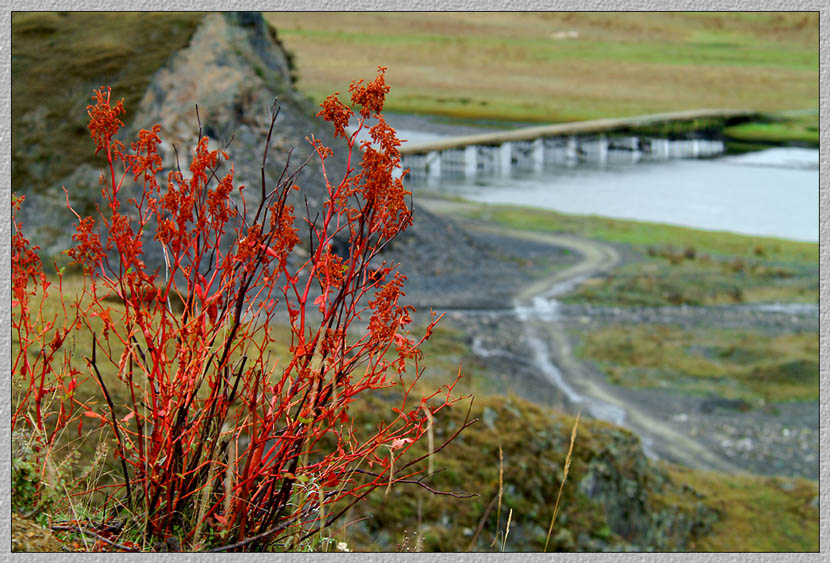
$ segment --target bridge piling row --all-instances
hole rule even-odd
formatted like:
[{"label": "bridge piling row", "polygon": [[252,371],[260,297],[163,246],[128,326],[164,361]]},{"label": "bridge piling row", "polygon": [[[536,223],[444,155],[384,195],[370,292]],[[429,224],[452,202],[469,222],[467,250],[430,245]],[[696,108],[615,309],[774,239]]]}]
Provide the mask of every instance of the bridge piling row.
[{"label": "bridge piling row", "polygon": [[582,163],[604,166],[615,163],[710,157],[722,153],[724,149],[723,141],[702,139],[687,139],[675,140],[637,136],[611,136],[601,133],[597,135],[542,137],[526,141],[506,141],[497,145],[472,144],[462,147],[429,151],[424,154],[412,153],[402,155],[402,167],[410,169],[410,177],[414,179],[423,178],[433,181],[443,177],[461,177],[472,179],[480,175],[497,174],[508,177],[513,171],[532,171],[538,173],[559,167],[572,167]]},{"label": "bridge piling row", "polygon": [[[400,148],[403,166],[411,170],[410,177],[435,179],[444,176],[458,176],[472,178],[484,174],[496,174],[509,175],[515,170],[543,171],[547,168],[563,166],[570,167],[585,162],[601,166],[611,163],[665,160],[680,158],[704,158],[722,153],[724,149],[723,141],[699,138],[669,139],[631,132],[672,123],[687,123],[699,120],[715,120],[727,125],[730,121],[753,119],[759,112],[743,109],[699,109],[667,113],[527,127],[519,129],[435,140],[423,143],[407,144]],[[695,122],[686,130],[695,131]],[[686,137],[696,137],[695,132]]]}]

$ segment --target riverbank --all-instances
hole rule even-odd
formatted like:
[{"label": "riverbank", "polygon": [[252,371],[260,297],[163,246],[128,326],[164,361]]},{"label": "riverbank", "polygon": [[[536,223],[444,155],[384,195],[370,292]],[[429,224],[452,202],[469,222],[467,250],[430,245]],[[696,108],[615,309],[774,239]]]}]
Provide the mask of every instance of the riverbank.
[{"label": "riverbank", "polygon": [[[533,321],[536,338],[545,341],[548,348],[543,359],[524,333],[526,323],[512,308],[513,300],[525,298],[568,277],[582,279],[598,274],[608,263],[574,271],[583,260],[586,246],[603,248],[607,243],[570,237],[582,246],[569,246],[570,264],[548,274],[515,272],[512,300],[475,299],[483,295],[479,287],[502,287],[502,297],[510,295],[499,276],[489,278],[482,272],[476,272],[466,294],[456,288],[455,293],[462,296],[454,308],[451,299],[443,302],[451,307],[447,322],[450,327],[463,333],[469,349],[464,359],[474,358],[482,373],[499,374],[496,381],[480,387],[494,392],[510,390],[540,404],[562,408],[573,413],[584,407],[584,401],[575,401],[545,375],[544,360],[557,367],[569,386],[583,394],[594,394],[626,412],[623,422],[639,430],[646,446],[655,456],[696,468],[818,478],[818,405],[816,400],[782,402],[772,400],[747,402],[734,399],[735,381],[689,393],[688,380],[665,381],[665,386],[641,388],[610,384],[608,376],[590,357],[577,357],[575,352],[584,336],[608,326],[674,326],[681,330],[763,330],[770,334],[818,333],[818,309],[805,306],[795,308],[741,305],[698,307],[623,307],[593,306],[589,303],[551,304],[546,317],[544,308]],[[452,216],[474,238],[492,243],[502,228],[502,248],[513,262],[541,260],[545,234],[536,232],[527,237],[517,236],[517,231],[479,220],[459,220],[456,214]],[[421,204],[436,213],[457,211],[458,203],[421,199]],[[620,261],[633,269],[642,256],[618,242]],[[552,256],[562,256],[567,237],[547,234]],[[416,277],[408,289],[421,300],[427,300]],[[430,290],[440,292],[440,275],[433,280]],[[740,237],[735,237],[726,247],[740,247]]]},{"label": "riverbank", "polygon": [[[435,460],[437,472],[430,485],[451,490],[476,490],[482,497],[466,502],[400,489],[391,501],[377,496],[359,514],[373,517],[352,530],[355,545],[371,550],[388,550],[414,529],[427,550],[487,550],[504,535],[505,510],[514,510],[508,550],[539,550],[543,544],[552,494],[548,480],[560,475],[573,414],[580,413],[582,418],[561,517],[554,530],[553,549],[571,551],[679,550],[684,551],[805,551],[818,550],[819,401],[744,401],[722,394],[730,385],[728,377],[719,382],[725,387],[709,393],[692,392],[670,379],[665,387],[635,387],[613,383],[598,363],[580,353],[581,342],[593,331],[619,326],[647,330],[665,327],[704,332],[755,330],[772,335],[818,332],[818,308],[809,305],[611,306],[559,302],[567,291],[578,292],[578,282],[613,267],[637,267],[646,255],[632,248],[632,244],[558,233],[521,231],[518,226],[461,217],[457,207],[475,207],[471,202],[421,199],[420,204],[438,214],[444,213],[477,244],[498,246],[505,261],[534,264],[547,250],[570,261],[547,272],[516,268],[512,288],[480,268],[472,271],[466,288],[454,287],[463,306],[451,307],[424,349],[428,367],[422,382],[427,386],[447,380],[461,364],[463,376],[455,390],[477,396],[470,416],[481,420]],[[744,249],[747,237],[720,234],[706,242],[723,251]],[[406,289],[425,304],[429,297],[416,277]],[[507,299],[495,302],[485,297],[491,278]],[[672,526],[678,535],[666,534],[663,506],[678,518]],[[492,513],[503,491],[504,507],[499,520]],[[441,293],[441,275],[433,279],[429,290]],[[441,436],[460,424],[456,419],[437,431]],[[636,533],[647,528],[647,541]],[[427,319],[422,309],[415,322]],[[641,528],[643,517],[652,523]]]}]

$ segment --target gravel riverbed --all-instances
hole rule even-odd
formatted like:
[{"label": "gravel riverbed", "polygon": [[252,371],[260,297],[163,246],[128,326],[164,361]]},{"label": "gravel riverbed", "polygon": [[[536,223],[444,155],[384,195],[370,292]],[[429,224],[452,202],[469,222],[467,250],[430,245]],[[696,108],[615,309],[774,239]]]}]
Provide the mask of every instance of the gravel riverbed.
[{"label": "gravel riverbed", "polygon": [[[541,373],[526,339],[522,321],[517,315],[512,304],[522,288],[580,261],[580,255],[562,247],[463,228],[465,223],[456,220],[452,227],[465,233],[480,254],[454,269],[449,265],[463,260],[448,260],[440,256],[420,257],[421,263],[434,263],[435,270],[410,273],[405,262],[401,268],[408,274],[407,295],[420,310],[416,320],[432,308],[436,311],[448,310],[445,325],[463,332],[469,348],[469,358],[481,367],[475,376],[491,378],[490,387],[501,393],[512,393],[544,405],[574,413],[581,407],[573,404]],[[601,372],[581,361],[579,376],[590,378],[629,409],[644,414],[703,447],[737,470],[766,475],[798,476],[817,480],[819,469],[819,402],[809,401],[747,405],[670,389],[634,389],[609,384]],[[747,329],[781,332],[818,330],[818,310],[807,307],[782,308],[747,306],[691,307],[598,307],[581,304],[556,304],[554,316],[545,321],[553,329],[575,334],[610,323],[671,324],[685,328],[700,327]],[[668,444],[660,444],[660,438],[646,437],[647,453],[676,463],[685,461],[673,458]],[[549,358],[555,365],[563,352],[552,347]],[[713,469],[701,460],[696,469]],[[452,245],[447,245],[447,252],[452,255]]]}]

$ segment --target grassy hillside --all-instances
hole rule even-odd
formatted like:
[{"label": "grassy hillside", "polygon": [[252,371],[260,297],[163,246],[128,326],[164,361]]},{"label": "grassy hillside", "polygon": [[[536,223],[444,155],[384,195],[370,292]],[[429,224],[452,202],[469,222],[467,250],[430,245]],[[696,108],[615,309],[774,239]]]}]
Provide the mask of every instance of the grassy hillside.
[{"label": "grassy hillside", "polygon": [[372,72],[377,65],[389,66],[388,81],[393,87],[387,110],[463,117],[546,122],[565,121],[707,107],[737,107],[763,110],[814,109],[818,106],[818,13],[740,13],[615,13],[611,12],[483,13],[318,13],[266,13],[266,19],[277,28],[287,48],[295,53],[301,90],[319,100],[336,86]]},{"label": "grassy hillside", "polygon": [[[320,537],[346,542],[355,551],[423,549],[429,551],[539,551],[544,548],[575,418],[507,394],[492,396],[503,374],[494,374],[475,360],[459,331],[439,327],[425,348],[429,376],[422,381],[423,390],[447,381],[463,361],[464,376],[457,388],[458,394],[476,393],[469,417],[480,419],[437,455],[434,464],[435,474],[423,481],[435,490],[476,493],[469,500],[431,493],[415,485],[398,485],[387,495],[381,489]],[[635,550],[728,551],[809,551],[818,549],[817,483],[808,480],[711,473],[649,462],[643,454],[638,439],[628,431],[603,422],[583,419],[578,426],[569,475],[564,484],[561,511],[550,538],[550,549],[565,551]],[[816,355],[811,335],[765,339],[756,334],[697,335],[680,331],[658,332],[659,339],[610,329],[590,335],[591,356],[609,355],[606,360],[625,384],[645,384],[653,370],[707,373],[712,367],[707,359],[689,353],[684,344],[693,338],[723,361],[715,380],[740,377],[761,366],[765,347],[778,349],[783,362],[797,362]],[[388,394],[355,402],[351,410],[355,423],[369,429],[389,415],[395,402]],[[67,483],[87,476],[100,444],[98,433],[91,433],[85,446],[78,444],[73,463],[65,467]],[[441,444],[466,419],[466,402],[443,413],[435,425],[435,444]],[[112,373],[104,373],[116,404],[127,401]],[[68,517],[57,500],[38,521]],[[101,474],[118,475],[115,459],[108,459]],[[63,284],[70,293],[77,290],[80,279],[72,275]],[[76,341],[75,357],[89,355],[88,343]],[[786,388],[789,393],[810,392],[814,382]],[[77,389],[83,395],[96,395],[96,388],[89,381]],[[53,299],[45,311],[48,318],[62,314]],[[414,446],[412,458],[427,452],[427,440]],[[15,527],[31,538],[33,526],[16,521]],[[777,393],[781,388],[749,387],[751,393]],[[18,508],[29,510],[25,495],[13,498]],[[632,341],[635,346],[633,355],[624,347]],[[312,543],[309,548],[324,549],[326,544]],[[644,381],[632,381],[637,374],[645,374]],[[702,378],[698,386],[705,386],[710,379]],[[418,469],[429,470],[425,462]]]},{"label": "grassy hillside", "polygon": [[[551,534],[549,551],[593,551],[626,549],[668,551],[809,551],[818,549],[817,483],[802,479],[771,478],[698,471],[648,462],[633,434],[607,423],[582,419],[579,424],[569,474],[565,482],[559,516]],[[373,516],[334,533],[358,549],[392,550],[414,532],[426,551],[500,551],[506,530],[508,514],[512,510],[510,530],[504,543],[506,551],[542,551],[560,484],[574,418],[513,397],[502,398],[488,397],[475,400],[470,416],[481,420],[463,432],[458,440],[439,453],[435,461],[435,474],[424,481],[442,491],[473,491],[480,496],[468,499],[432,495],[417,486],[393,488],[387,498],[380,490],[347,520]],[[467,408],[453,408],[436,429],[437,442],[463,422]],[[369,422],[382,410],[376,407],[361,412],[360,418]],[[419,444],[417,452],[425,451],[425,444]]]},{"label": "grassy hillside", "polygon": [[[809,480],[720,474],[649,462],[643,454],[638,439],[629,432],[606,423],[583,419],[578,425],[568,476],[564,483],[560,511],[550,536],[549,551],[618,551],[622,550],[693,551],[816,551],[818,547],[818,484]],[[424,484],[439,491],[476,494],[470,498],[436,495],[414,484],[399,484],[386,495],[384,490],[375,491],[365,502],[351,509],[337,525],[302,545],[303,550],[333,550],[333,542],[345,542],[351,551],[543,551],[575,422],[574,418],[513,397],[485,397],[474,401],[469,417],[480,419],[435,457],[433,476],[427,476],[428,464],[416,465]],[[356,424],[372,428],[393,406],[376,397],[355,403],[351,410]],[[436,419],[435,440],[438,446],[465,421],[467,406],[462,403]],[[16,518],[13,533],[18,550],[40,550],[29,539],[39,537],[34,523]],[[72,516],[57,502],[46,505],[58,512],[37,516],[38,523]],[[426,453],[426,439],[413,447],[411,459]],[[56,549],[53,538],[43,530],[41,540],[52,542],[44,549]],[[28,511],[27,497],[17,498],[17,508]],[[87,458],[76,464],[79,470],[96,464]],[[82,551],[84,546],[70,535],[63,538]],[[113,460],[106,470],[117,474]],[[63,493],[48,487],[56,498]]]},{"label": "grassy hillside", "polygon": [[187,45],[203,13],[81,12],[16,12],[12,14],[11,31],[12,52],[11,63],[12,81],[11,88],[13,141],[12,146],[12,189],[38,190],[40,186],[32,183],[48,184],[72,172],[82,163],[99,162],[90,151],[87,107],[92,90],[106,84],[112,87],[118,100],[123,97],[130,111],[124,118],[128,125],[154,73],[172,54]]}]

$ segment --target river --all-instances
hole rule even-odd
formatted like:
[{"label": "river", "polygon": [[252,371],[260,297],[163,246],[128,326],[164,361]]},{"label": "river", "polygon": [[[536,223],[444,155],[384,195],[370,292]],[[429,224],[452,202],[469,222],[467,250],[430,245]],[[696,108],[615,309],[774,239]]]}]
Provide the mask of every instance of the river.
[{"label": "river", "polygon": [[[573,214],[585,214],[679,225],[702,229],[816,242],[819,238],[819,150],[803,148],[772,148],[756,152],[702,159],[680,159],[667,161],[611,162],[602,167],[585,163],[570,166],[546,167],[542,173],[526,172],[513,173],[509,176],[482,176],[469,180],[462,177],[443,177],[428,189],[485,203],[527,205]],[[412,144],[483,131],[475,128],[438,123],[414,116],[392,115],[389,122],[398,129],[398,137]],[[424,184],[414,181],[409,184],[416,193]]]},{"label": "river", "polygon": [[459,178],[442,178],[439,185],[429,186],[448,195],[457,195],[477,202],[534,206],[572,214],[586,214],[672,224],[702,229],[816,242],[819,237],[819,153],[815,149],[775,148],[748,154],[704,159],[682,159],[660,162],[610,163],[602,167],[583,163],[546,170],[540,173],[525,172],[502,176],[479,177],[474,180]]},{"label": "river", "polygon": [[[732,472],[744,470],[816,477],[817,432],[812,423],[792,416],[771,416],[764,411],[701,413],[706,399],[664,389],[630,390],[610,385],[605,378],[574,355],[567,327],[579,321],[562,314],[557,297],[587,276],[613,268],[618,260],[613,249],[597,241],[557,240],[556,244],[573,247],[583,260],[520,293],[510,309],[488,312],[493,323],[512,318],[518,321],[513,338],[505,338],[503,350],[487,331],[473,333],[471,350],[485,363],[505,356],[516,358],[516,366],[528,364],[529,369],[555,387],[569,410],[628,428],[641,437],[644,452],[650,457],[666,459],[695,468]],[[780,148],[739,155],[726,155],[715,158],[629,163],[610,162],[604,166],[582,164],[537,173],[525,172],[502,176],[480,176],[471,181],[460,177],[443,177],[428,184],[410,182],[416,198],[419,190],[460,196],[473,201],[527,205],[576,214],[590,214],[816,242],[819,236],[818,195],[818,150]],[[805,463],[796,467],[777,454],[776,438],[795,427],[808,438],[798,444]],[[815,305],[796,305],[806,310],[791,310],[788,304],[766,304],[769,314],[816,315]],[[427,199],[427,209],[451,214],[451,208],[461,202]],[[414,143],[434,139],[437,135],[399,130],[400,136]],[[733,434],[752,444],[752,451],[734,450],[730,445]],[[676,322],[683,322],[685,310],[669,308]],[[752,304],[752,314],[762,314],[761,308]],[[751,432],[755,427],[764,429],[757,436]],[[783,446],[796,447],[785,439]]]}]

